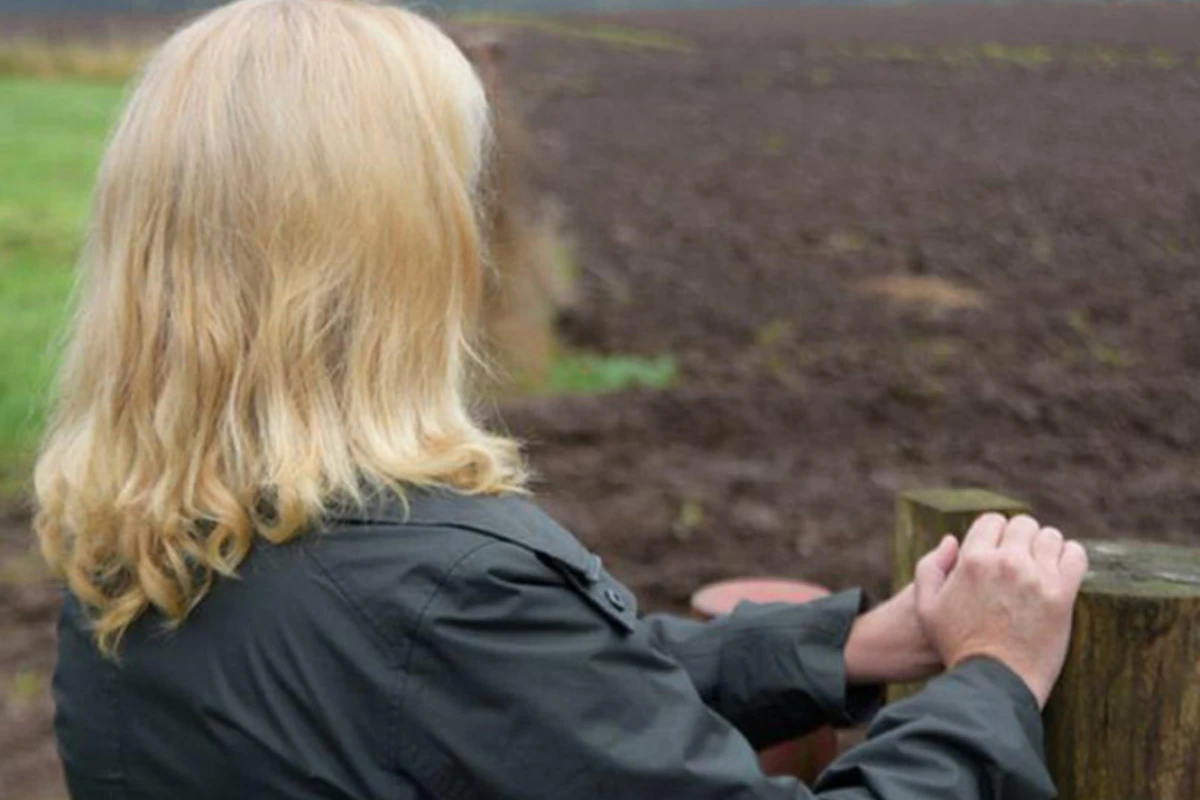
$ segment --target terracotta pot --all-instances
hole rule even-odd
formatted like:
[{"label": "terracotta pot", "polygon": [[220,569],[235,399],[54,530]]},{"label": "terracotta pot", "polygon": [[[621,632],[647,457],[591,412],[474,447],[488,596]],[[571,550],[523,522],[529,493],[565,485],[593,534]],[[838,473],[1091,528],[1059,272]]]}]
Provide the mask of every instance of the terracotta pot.
[{"label": "terracotta pot", "polygon": [[[830,595],[829,589],[816,584],[793,580],[760,578],[728,580],[702,587],[691,598],[692,615],[699,619],[708,620],[728,614],[741,602],[771,603],[803,603]],[[799,739],[779,744],[759,752],[759,760],[764,772],[770,775],[792,775],[807,783],[813,783],[819,774],[837,756],[837,739],[833,727],[823,727]]]}]

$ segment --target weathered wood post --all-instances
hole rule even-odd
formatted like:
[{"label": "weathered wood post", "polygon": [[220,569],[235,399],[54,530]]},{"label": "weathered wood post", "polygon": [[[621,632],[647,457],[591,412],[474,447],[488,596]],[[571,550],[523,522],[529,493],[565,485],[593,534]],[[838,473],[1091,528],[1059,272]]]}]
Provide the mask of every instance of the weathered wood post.
[{"label": "weathered wood post", "polygon": [[[1139,542],[1086,542],[1092,566],[1076,605],[1075,623],[1065,669],[1045,713],[1047,756],[1062,800],[1195,800],[1200,797],[1200,549]],[[905,493],[899,500],[893,580],[899,588],[911,580],[916,560],[947,533],[962,534],[977,515],[993,510],[1011,514],[1025,509],[1022,504],[990,493],[972,490]],[[893,687],[893,699],[911,693],[911,687]]]},{"label": "weathered wood post", "polygon": [[[961,538],[980,515],[990,512],[998,512],[1009,516],[1029,511],[1028,506],[1019,501],[983,489],[946,490],[935,489],[904,492],[898,496],[896,507],[896,526],[893,544],[893,592],[898,591],[912,581],[917,561],[936,546],[947,533]],[[900,684],[889,686],[888,699],[893,702],[908,696],[920,688],[920,684]]]},{"label": "weathered wood post", "polygon": [[1092,566],[1076,605],[1071,645],[1063,674],[1046,710],[1047,754],[1062,800],[1124,800],[1195,800],[1200,797],[1200,549],[1136,542],[1086,542]]}]

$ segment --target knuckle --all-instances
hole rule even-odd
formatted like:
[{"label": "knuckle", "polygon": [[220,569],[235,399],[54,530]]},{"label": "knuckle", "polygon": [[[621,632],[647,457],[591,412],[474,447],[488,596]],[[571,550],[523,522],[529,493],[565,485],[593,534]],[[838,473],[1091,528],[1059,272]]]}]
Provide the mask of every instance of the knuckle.
[{"label": "knuckle", "polygon": [[1043,580],[1039,582],[1040,595],[1041,599],[1048,604],[1055,606],[1061,603],[1064,592],[1062,587],[1058,581],[1052,580]]},{"label": "knuckle", "polygon": [[1060,574],[1055,574],[1045,579],[1044,595],[1050,600],[1060,605],[1071,605],[1075,598],[1077,591],[1070,579]]},{"label": "knuckle", "polygon": [[1044,586],[1040,576],[1036,570],[1017,566],[1015,570],[1013,577],[1015,584],[1024,590],[1044,592]]},{"label": "knuckle", "polygon": [[997,568],[999,573],[1005,577],[1015,579],[1021,577],[1025,571],[1023,562],[1018,555],[1010,551],[1003,553],[998,559]]},{"label": "knuckle", "polygon": [[989,560],[985,554],[979,553],[971,553],[963,557],[961,564],[963,569],[967,576],[976,578],[982,576],[988,570]]},{"label": "knuckle", "polygon": [[1038,577],[1025,573],[1021,573],[1014,577],[1011,584],[1021,596],[1038,598],[1040,602],[1045,602],[1045,590]]}]

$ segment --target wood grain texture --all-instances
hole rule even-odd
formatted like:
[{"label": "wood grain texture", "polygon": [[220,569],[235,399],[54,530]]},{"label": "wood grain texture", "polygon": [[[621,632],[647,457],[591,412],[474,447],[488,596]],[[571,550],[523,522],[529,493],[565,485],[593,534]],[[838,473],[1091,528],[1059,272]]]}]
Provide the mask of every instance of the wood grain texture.
[{"label": "wood grain texture", "polygon": [[1076,605],[1072,639],[1066,666],[1045,713],[1047,754],[1062,800],[1195,800],[1200,797],[1200,549],[1134,542],[1090,542],[1091,570]]}]

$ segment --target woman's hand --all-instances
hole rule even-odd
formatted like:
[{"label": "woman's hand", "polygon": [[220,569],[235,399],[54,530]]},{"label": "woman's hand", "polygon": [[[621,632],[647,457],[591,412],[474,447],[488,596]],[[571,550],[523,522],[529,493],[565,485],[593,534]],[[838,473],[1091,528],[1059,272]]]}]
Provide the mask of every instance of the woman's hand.
[{"label": "woman's hand", "polygon": [[[918,565],[916,584],[917,607],[928,638],[949,667],[973,657],[989,657],[1003,662],[1026,683],[1043,708],[1064,664],[1071,628],[1074,602],[1089,566],[1086,551],[1078,542],[1065,540],[1059,530],[1043,526],[1025,514],[1008,520],[997,514],[985,515],[975,522],[960,548],[949,537]],[[957,565],[951,571],[935,558],[941,552],[955,551]]]},{"label": "woman's hand", "polygon": [[[937,651],[927,636],[918,614],[915,587],[911,584],[895,596],[858,618],[852,628],[844,650],[847,684],[870,684],[914,681],[929,678],[941,671],[943,665]],[[937,559],[937,565],[946,574],[954,567],[958,548],[944,545],[925,558]]]}]

